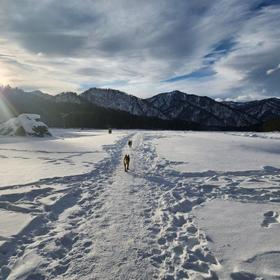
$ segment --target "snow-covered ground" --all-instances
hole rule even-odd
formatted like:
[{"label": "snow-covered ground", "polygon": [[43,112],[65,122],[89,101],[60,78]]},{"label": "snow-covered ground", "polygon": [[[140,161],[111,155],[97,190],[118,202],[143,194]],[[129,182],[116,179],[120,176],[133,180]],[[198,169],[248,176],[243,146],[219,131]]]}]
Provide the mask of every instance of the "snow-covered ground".
[{"label": "snow-covered ground", "polygon": [[[17,137],[0,137],[0,279],[194,279],[280,279],[280,159],[280,133],[249,133],[142,131],[115,131],[111,134],[101,130],[51,130],[53,137],[40,139]],[[123,155],[127,153],[131,156],[130,172],[125,173],[122,162]],[[127,144],[128,139],[134,141],[131,149]]]},{"label": "snow-covered ground", "polygon": [[102,145],[108,145],[113,144],[124,135],[120,131],[109,136],[106,131],[93,131],[83,130],[79,131],[69,130],[65,131],[61,129],[56,129],[52,131],[54,137],[39,138],[33,137],[0,137],[0,157],[1,161],[0,180],[0,187],[18,184],[24,184],[38,181],[43,178],[47,178],[59,176],[66,176],[86,173],[93,169],[95,164],[104,158],[106,152],[102,149]]}]

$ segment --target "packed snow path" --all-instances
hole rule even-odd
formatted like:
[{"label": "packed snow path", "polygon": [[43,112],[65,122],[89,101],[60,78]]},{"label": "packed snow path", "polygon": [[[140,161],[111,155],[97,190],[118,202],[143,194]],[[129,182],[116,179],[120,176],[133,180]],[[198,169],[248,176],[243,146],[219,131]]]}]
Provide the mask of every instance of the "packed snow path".
[{"label": "packed snow path", "polygon": [[[41,195],[51,191],[49,187],[40,190],[42,185],[52,185],[57,184],[62,185],[57,192],[61,195],[50,194],[53,204],[44,205],[44,209],[39,209],[34,205],[34,212],[41,212],[28,227],[13,240],[5,243],[1,251],[2,255],[1,260],[3,279],[51,279],[55,278],[74,279],[151,279],[154,269],[147,258],[150,245],[152,241],[148,231],[148,218],[151,214],[151,204],[153,199],[142,175],[137,173],[137,169],[144,168],[136,164],[141,144],[141,135],[139,134],[132,138],[136,149],[126,149],[127,141],[132,135],[121,140],[115,145],[105,147],[109,156],[96,165],[94,171],[87,174],[67,177],[41,180],[39,185],[34,184],[37,188],[29,195],[38,196],[37,202]],[[129,173],[125,173],[122,162],[123,155],[127,152],[131,154],[132,160]]]},{"label": "packed snow path", "polygon": [[[72,263],[67,272],[63,277],[77,279],[77,277],[85,279],[152,279],[153,269],[147,258],[151,241],[147,231],[147,222],[146,217],[151,211],[149,204],[153,201],[149,191],[145,185],[145,179],[141,176],[135,176],[136,172],[139,167],[136,162],[139,157],[137,149],[126,148],[127,138],[126,138],[114,147],[114,153],[120,153],[116,158],[116,162],[110,165],[108,172],[96,183],[96,187],[100,189],[100,196],[94,189],[89,191],[84,197],[84,202],[90,209],[90,216],[86,218],[85,223],[82,223],[80,228],[90,241],[91,249],[87,248],[88,254],[80,259],[73,256],[77,261]],[[125,174],[122,159],[125,153],[129,153],[132,159],[129,172]],[[135,146],[141,148],[142,136],[139,134],[132,138]],[[79,256],[84,250],[83,245],[77,252]]]},{"label": "packed snow path", "polygon": [[[9,192],[0,196],[0,205],[8,214],[7,219],[14,219],[13,212],[18,213],[17,223],[26,222],[27,226],[17,234],[3,237],[0,230],[0,279],[183,279],[256,279],[259,275],[265,279],[278,279],[277,269],[280,255],[280,237],[279,224],[280,180],[278,168],[266,166],[262,169],[253,169],[241,171],[209,171],[185,172],[180,170],[182,165],[184,169],[186,162],[172,161],[164,158],[159,152],[157,142],[166,137],[160,133],[136,132],[128,133],[115,143],[104,147],[108,155],[95,165],[93,170],[85,174],[39,180],[33,184],[19,185],[0,189]],[[235,213],[245,216],[253,223],[255,214],[261,212],[256,225],[249,227],[245,233],[245,244],[247,257],[233,256],[235,263],[228,259],[232,253],[224,243],[232,241],[223,236],[223,227],[228,223],[229,229],[238,233],[239,229],[229,227]],[[122,159],[127,152],[131,155],[130,171],[125,174]],[[254,241],[261,244],[250,243],[246,234],[255,230],[260,233]],[[220,242],[213,242],[208,233],[217,235],[215,228],[219,228]],[[204,138],[203,134],[193,134],[191,140]],[[127,143],[130,138],[133,142],[133,148],[128,148]],[[175,146],[170,140],[175,155],[179,145]],[[220,245],[218,252],[212,244]],[[232,250],[240,251],[237,244]],[[248,244],[255,246],[255,250],[251,250]],[[256,267],[263,267],[255,274]],[[214,134],[215,144],[219,139]],[[242,240],[243,236],[237,236],[237,240]],[[204,205],[208,213],[203,213]],[[169,150],[166,143],[164,149]],[[250,224],[245,219],[245,225]],[[261,253],[256,249],[261,247]]]}]

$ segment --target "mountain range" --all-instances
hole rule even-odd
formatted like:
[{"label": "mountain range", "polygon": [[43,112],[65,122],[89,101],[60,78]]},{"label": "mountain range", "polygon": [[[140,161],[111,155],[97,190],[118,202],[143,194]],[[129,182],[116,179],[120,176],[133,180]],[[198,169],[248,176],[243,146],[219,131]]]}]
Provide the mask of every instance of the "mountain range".
[{"label": "mountain range", "polygon": [[258,130],[277,129],[280,117],[280,99],[272,98],[247,102],[219,102],[208,97],[189,94],[179,91],[175,91],[158,94],[150,98],[143,99],[117,90],[111,89],[91,88],[80,94],[73,92],[64,92],[53,96],[39,91],[26,92],[17,88],[12,88],[8,86],[0,88],[0,122],[4,121],[21,113],[33,113],[40,114],[42,118],[49,126],[85,127],[108,128],[106,127],[127,128],[170,129],[218,130]]}]

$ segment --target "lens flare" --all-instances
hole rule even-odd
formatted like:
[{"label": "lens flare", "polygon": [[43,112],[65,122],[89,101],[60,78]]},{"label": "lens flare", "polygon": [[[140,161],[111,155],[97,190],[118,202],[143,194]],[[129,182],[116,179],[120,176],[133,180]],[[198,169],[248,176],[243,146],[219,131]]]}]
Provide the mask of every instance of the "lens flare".
[{"label": "lens flare", "polygon": [[5,94],[3,88],[0,88],[0,123],[18,115],[18,114],[15,108],[9,101],[5,96]]}]

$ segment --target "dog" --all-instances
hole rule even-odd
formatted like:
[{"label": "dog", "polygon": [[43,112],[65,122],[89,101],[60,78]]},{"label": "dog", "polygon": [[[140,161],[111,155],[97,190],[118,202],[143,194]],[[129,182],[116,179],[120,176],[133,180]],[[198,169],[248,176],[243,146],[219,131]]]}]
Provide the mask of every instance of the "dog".
[{"label": "dog", "polygon": [[124,157],[124,160],[123,160],[125,172],[127,172],[129,169],[130,157],[127,153]]},{"label": "dog", "polygon": [[129,148],[133,147],[132,146],[132,140],[129,140],[128,143]]}]

